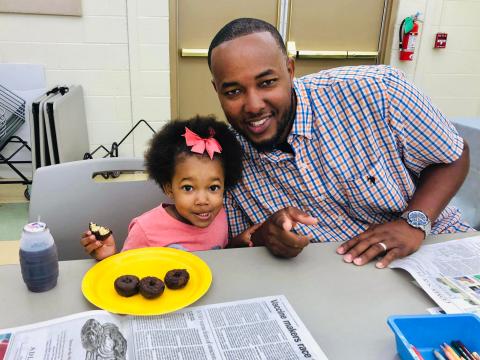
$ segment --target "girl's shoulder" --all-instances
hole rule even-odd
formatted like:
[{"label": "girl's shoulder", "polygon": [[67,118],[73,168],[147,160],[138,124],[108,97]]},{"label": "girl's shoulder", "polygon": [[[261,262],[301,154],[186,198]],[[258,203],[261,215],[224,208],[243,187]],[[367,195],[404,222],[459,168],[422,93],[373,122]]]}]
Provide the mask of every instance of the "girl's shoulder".
[{"label": "girl's shoulder", "polygon": [[171,205],[172,204],[162,203],[160,205],[152,209],[145,212],[132,220],[132,223],[140,223],[149,222],[160,217],[169,216],[164,208]]}]

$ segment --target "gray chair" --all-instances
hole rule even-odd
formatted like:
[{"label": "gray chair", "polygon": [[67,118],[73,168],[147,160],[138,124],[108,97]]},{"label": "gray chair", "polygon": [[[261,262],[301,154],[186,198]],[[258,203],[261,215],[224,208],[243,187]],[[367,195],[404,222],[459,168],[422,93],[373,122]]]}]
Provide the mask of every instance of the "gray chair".
[{"label": "gray chair", "polygon": [[[157,206],[168,199],[154,182],[138,175],[143,173],[144,169],[143,159],[135,158],[106,158],[71,162],[40,168],[34,173],[31,195],[29,214],[29,221],[35,221],[39,218],[48,225],[56,243],[60,260],[67,260],[88,258],[79,242],[81,234],[87,229],[90,221],[110,227],[114,234],[119,250],[122,246],[127,234],[128,226],[131,220],[144,212]],[[122,180],[130,176],[116,176],[127,172],[136,172],[137,179]],[[103,178],[107,171],[110,175],[109,179]],[[136,178],[134,173],[130,178]]]},{"label": "gray chair", "polygon": [[450,204],[458,207],[462,212],[463,219],[476,229],[480,229],[480,118],[475,119],[460,119],[454,124],[461,136],[468,142],[470,150],[470,167],[468,175],[459,191],[451,201]]}]

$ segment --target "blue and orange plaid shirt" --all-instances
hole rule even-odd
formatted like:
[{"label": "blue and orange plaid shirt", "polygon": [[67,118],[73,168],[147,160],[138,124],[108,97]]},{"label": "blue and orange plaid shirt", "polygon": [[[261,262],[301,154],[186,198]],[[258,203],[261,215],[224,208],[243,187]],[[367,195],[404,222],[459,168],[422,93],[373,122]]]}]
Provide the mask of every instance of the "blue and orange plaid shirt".
[{"label": "blue and orange plaid shirt", "polygon": [[[244,170],[242,182],[226,193],[225,202],[228,217],[230,236],[236,236],[254,223],[263,222],[275,212],[289,206],[298,208],[317,218],[319,224],[312,226],[298,224],[295,228],[296,233],[313,236],[313,242],[343,241],[350,239],[367,229],[369,225],[388,222],[399,218],[415,191],[417,178],[423,169],[432,164],[453,162],[461,156],[464,142],[453,126],[425,95],[407,81],[401,72],[388,66],[358,66],[332,69],[293,80],[297,100],[296,117],[287,140],[295,154],[277,151],[261,153],[256,151],[246,139],[239,136],[244,152]],[[458,209],[447,206],[432,226],[432,234],[472,230],[469,226],[461,222]]]}]

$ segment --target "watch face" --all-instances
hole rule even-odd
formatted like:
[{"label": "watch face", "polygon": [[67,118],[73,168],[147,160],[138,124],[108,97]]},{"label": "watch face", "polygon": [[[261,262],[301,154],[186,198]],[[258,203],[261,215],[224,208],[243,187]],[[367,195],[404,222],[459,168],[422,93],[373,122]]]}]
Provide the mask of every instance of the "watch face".
[{"label": "watch face", "polygon": [[428,219],[426,215],[420,211],[411,211],[408,215],[408,222],[413,226],[423,226],[427,225],[428,221]]}]

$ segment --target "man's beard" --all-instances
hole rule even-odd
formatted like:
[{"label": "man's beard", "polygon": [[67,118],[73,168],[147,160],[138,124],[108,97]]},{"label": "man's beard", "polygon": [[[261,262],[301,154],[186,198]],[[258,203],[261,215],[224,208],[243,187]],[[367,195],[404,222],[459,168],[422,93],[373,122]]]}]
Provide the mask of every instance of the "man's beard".
[{"label": "man's beard", "polygon": [[271,152],[280,144],[285,141],[284,136],[288,136],[289,131],[293,123],[295,117],[296,109],[296,98],[295,94],[294,89],[292,89],[290,106],[288,112],[284,114],[278,123],[277,130],[274,136],[270,139],[260,142],[254,142],[240,129],[235,129],[243,136],[244,136],[255,149],[260,152]]}]

